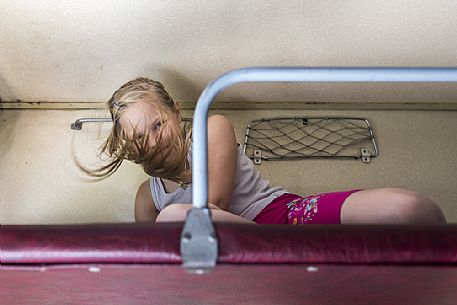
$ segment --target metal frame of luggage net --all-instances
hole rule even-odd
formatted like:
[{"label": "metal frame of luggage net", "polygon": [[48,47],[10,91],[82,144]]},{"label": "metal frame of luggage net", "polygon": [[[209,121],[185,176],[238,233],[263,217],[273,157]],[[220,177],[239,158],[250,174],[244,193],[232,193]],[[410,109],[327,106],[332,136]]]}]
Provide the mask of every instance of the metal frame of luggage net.
[{"label": "metal frame of luggage net", "polygon": [[281,117],[277,118],[264,118],[251,121],[247,127],[243,149],[246,155],[253,160],[255,164],[260,165],[263,159],[269,161],[320,158],[333,158],[360,159],[365,163],[369,163],[372,157],[377,157],[379,153],[371,125],[367,119],[344,117]]},{"label": "metal frame of luggage net", "polygon": [[189,211],[181,234],[180,251],[184,268],[189,272],[198,274],[211,271],[216,264],[218,256],[218,239],[212,222],[210,210],[208,208],[208,149],[207,126],[208,110],[215,97],[224,89],[238,83],[247,82],[457,82],[457,68],[386,68],[378,67],[374,68],[364,67],[353,68],[349,67],[327,68],[317,67],[310,68],[304,67],[251,67],[231,71],[222,75],[205,88],[198,100],[193,119],[193,138],[192,179],[193,183],[192,194],[192,207]]}]

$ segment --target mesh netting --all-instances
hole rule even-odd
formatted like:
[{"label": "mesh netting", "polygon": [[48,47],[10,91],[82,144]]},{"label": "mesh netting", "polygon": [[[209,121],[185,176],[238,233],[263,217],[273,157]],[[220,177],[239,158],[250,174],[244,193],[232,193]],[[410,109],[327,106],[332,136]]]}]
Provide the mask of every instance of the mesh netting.
[{"label": "mesh netting", "polygon": [[373,157],[378,155],[377,147],[369,120],[357,118],[323,117],[308,118],[298,117],[291,118],[281,118],[263,119],[251,121],[247,129],[244,147],[247,156],[254,159],[271,160],[317,158],[353,158],[357,159],[363,156]]}]

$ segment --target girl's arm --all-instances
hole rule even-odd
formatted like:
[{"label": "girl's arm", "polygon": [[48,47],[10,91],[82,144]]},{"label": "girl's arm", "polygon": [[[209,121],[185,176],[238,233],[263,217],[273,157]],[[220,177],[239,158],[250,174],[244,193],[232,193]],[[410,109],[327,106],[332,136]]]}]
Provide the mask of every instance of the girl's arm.
[{"label": "girl's arm", "polygon": [[223,210],[228,210],[230,201],[234,187],[234,183],[236,171],[237,155],[237,144],[233,126],[228,119],[221,115],[213,115],[208,120],[208,182],[209,186],[208,201]]},{"label": "girl's arm", "polygon": [[152,199],[152,197],[149,185],[149,179],[141,184],[137,192],[135,200],[135,222],[154,222],[159,214]]}]

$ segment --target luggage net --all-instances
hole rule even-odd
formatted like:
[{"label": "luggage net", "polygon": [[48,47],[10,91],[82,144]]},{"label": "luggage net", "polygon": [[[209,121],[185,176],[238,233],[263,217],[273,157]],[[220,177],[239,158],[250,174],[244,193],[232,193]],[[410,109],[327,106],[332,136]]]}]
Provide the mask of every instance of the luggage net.
[{"label": "luggage net", "polygon": [[368,120],[360,118],[326,117],[291,117],[287,118],[265,118],[251,121],[247,128],[244,146],[244,150],[247,156],[254,160],[255,164],[261,164],[261,160],[275,160],[321,158],[347,158],[360,159],[364,162],[370,162],[370,157],[378,157],[378,151],[372,128]]}]

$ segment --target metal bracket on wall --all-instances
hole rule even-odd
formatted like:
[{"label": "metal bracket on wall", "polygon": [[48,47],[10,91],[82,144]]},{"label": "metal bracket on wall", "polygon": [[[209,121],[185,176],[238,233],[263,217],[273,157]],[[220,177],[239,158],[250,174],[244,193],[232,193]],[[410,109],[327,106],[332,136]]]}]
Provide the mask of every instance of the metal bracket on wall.
[{"label": "metal bracket on wall", "polygon": [[253,159],[255,164],[258,165],[262,164],[261,163],[261,157],[262,159],[261,151],[259,150],[254,150],[254,155]]},{"label": "metal bracket on wall", "polygon": [[362,150],[361,148],[361,156],[362,162],[367,163],[371,162],[370,161],[370,159],[371,155],[367,149],[363,148]]}]

